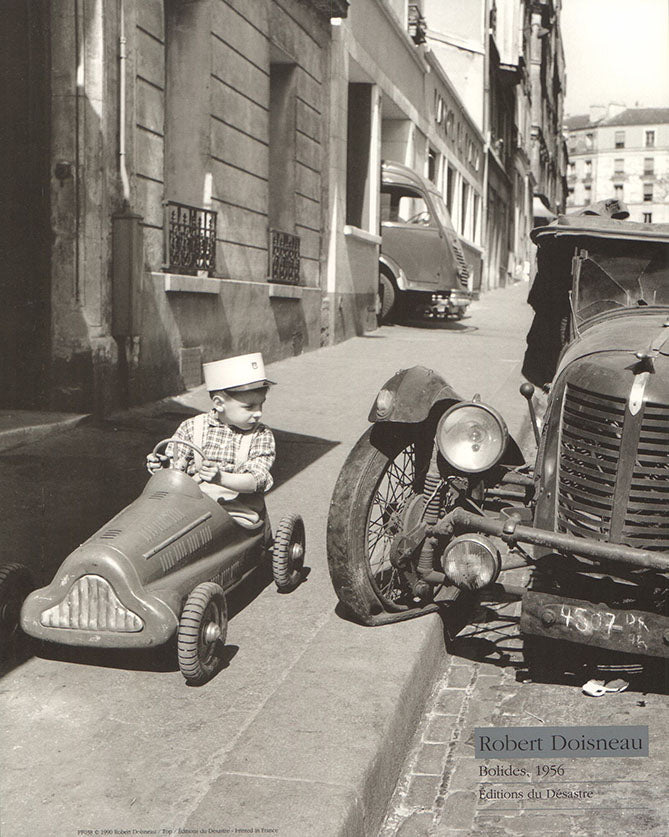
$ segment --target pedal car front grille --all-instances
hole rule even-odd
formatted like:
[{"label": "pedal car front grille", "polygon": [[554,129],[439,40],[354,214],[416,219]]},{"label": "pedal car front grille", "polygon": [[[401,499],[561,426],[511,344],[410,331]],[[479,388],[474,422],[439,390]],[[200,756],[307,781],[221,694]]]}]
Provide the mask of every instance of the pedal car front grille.
[{"label": "pedal car front grille", "polygon": [[614,509],[623,518],[621,542],[644,549],[666,550],[669,546],[669,520],[666,514],[666,504],[669,499],[669,427],[666,421],[669,406],[649,403],[645,404],[629,491],[615,496],[626,406],[626,399],[591,392],[569,384],[566,391],[563,412],[559,475],[558,510],[558,529],[577,535],[604,540],[610,537]]},{"label": "pedal car front grille", "polygon": [[142,619],[123,605],[107,580],[97,575],[87,575],[79,578],[71,587],[64,599],[56,605],[42,612],[40,619],[41,624],[46,627],[85,630],[100,632],[116,632],[125,633],[142,631],[144,624]]}]

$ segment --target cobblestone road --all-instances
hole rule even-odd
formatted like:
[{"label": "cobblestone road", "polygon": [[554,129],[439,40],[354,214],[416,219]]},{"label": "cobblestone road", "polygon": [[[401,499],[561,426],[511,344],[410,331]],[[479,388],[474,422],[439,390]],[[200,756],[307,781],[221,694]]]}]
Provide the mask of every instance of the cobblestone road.
[{"label": "cobblestone road", "polygon": [[[524,665],[519,627],[520,601],[509,600],[500,602],[482,602],[471,623],[451,643],[452,650],[421,719],[379,837],[453,837],[473,834],[488,837],[521,837],[538,834],[554,837],[596,837],[607,834],[664,837],[669,831],[669,807],[665,798],[669,769],[665,746],[669,703],[667,679],[631,683],[628,691],[600,698],[586,697],[576,682],[532,682]],[[511,726],[631,725],[650,724],[650,758],[566,758],[552,764],[562,765],[563,775],[540,779],[535,773],[542,759],[483,760],[474,758],[474,727]],[[558,798],[556,792],[592,791],[593,797],[587,801]],[[521,584],[526,571],[520,570],[505,575],[509,584]],[[528,775],[499,775],[499,769],[508,770],[524,768]],[[522,792],[523,800],[509,798]],[[527,798],[532,787],[536,798]]]}]

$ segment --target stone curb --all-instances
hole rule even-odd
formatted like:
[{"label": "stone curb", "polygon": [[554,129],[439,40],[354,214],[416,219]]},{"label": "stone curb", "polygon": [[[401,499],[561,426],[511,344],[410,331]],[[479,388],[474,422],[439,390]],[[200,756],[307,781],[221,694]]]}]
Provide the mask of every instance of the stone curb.
[{"label": "stone curb", "polygon": [[[444,627],[438,614],[379,628],[364,628],[332,614],[235,744],[196,810],[192,812],[183,827],[190,829],[215,820],[223,800],[227,822],[240,822],[262,834],[262,828],[276,829],[280,837],[364,837],[378,833],[425,700],[433,687],[434,677],[443,669]],[[387,666],[378,666],[381,659],[387,659]]]}]

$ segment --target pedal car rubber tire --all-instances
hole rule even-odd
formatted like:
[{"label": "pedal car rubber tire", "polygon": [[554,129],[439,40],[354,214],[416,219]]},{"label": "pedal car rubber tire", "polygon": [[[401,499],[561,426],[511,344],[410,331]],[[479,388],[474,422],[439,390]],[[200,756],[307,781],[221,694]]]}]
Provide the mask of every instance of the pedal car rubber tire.
[{"label": "pedal car rubber tire", "polygon": [[0,564],[0,646],[5,647],[15,639],[20,631],[20,611],[24,600],[35,588],[31,574],[27,567],[18,563]]},{"label": "pedal car rubber tire", "polygon": [[[418,494],[401,490],[410,484],[401,464],[412,457],[413,447],[411,440],[405,437],[390,438],[382,452],[371,443],[373,427],[365,432],[351,451],[340,473],[332,495],[327,528],[327,554],[330,573],[335,591],[346,612],[357,621],[367,625],[375,625],[404,620],[438,610],[437,604],[431,603],[422,605],[414,601],[409,590],[392,589],[390,598],[382,593],[393,583],[394,570],[390,570],[390,578],[387,585],[379,572],[374,576],[369,553],[370,527],[375,525],[382,529],[390,524],[386,521],[373,523],[374,503],[386,503],[386,508],[394,504],[393,514],[398,514]],[[399,472],[397,487],[390,484],[389,499],[380,498],[380,487],[385,476],[389,483],[393,467]],[[373,550],[386,535],[383,531],[373,545]],[[401,582],[401,573],[396,573],[397,580]]]},{"label": "pedal car rubber tire", "polygon": [[210,679],[222,666],[222,653],[227,632],[227,605],[223,588],[215,582],[204,582],[195,587],[188,598],[182,612],[178,631],[177,646],[179,668],[184,677],[190,684],[200,685]]},{"label": "pedal car rubber tire", "polygon": [[296,513],[283,517],[277,529],[272,550],[272,569],[274,581],[279,592],[288,592],[294,589],[301,582],[305,550],[305,532],[302,518]]}]

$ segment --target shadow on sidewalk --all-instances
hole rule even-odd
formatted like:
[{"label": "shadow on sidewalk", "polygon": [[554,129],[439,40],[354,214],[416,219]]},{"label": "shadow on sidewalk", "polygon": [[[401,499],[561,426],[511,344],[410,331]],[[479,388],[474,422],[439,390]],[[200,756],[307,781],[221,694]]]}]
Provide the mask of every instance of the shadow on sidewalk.
[{"label": "shadow on sidewalk", "polygon": [[[0,563],[21,563],[28,567],[38,588],[48,584],[65,558],[115,515],[140,495],[146,483],[145,457],[159,440],[169,438],[182,420],[197,411],[182,409],[149,416],[128,414],[102,421],[88,420],[72,430],[0,454],[4,478],[0,487],[0,501],[3,511],[3,525],[0,529]],[[276,486],[287,482],[339,443],[319,438],[285,431],[276,431],[277,462],[273,471]],[[231,617],[260,593],[272,579],[270,575],[257,573],[235,591],[230,600]],[[4,673],[25,661],[26,653],[20,649],[11,661],[0,662],[0,671]]]}]

